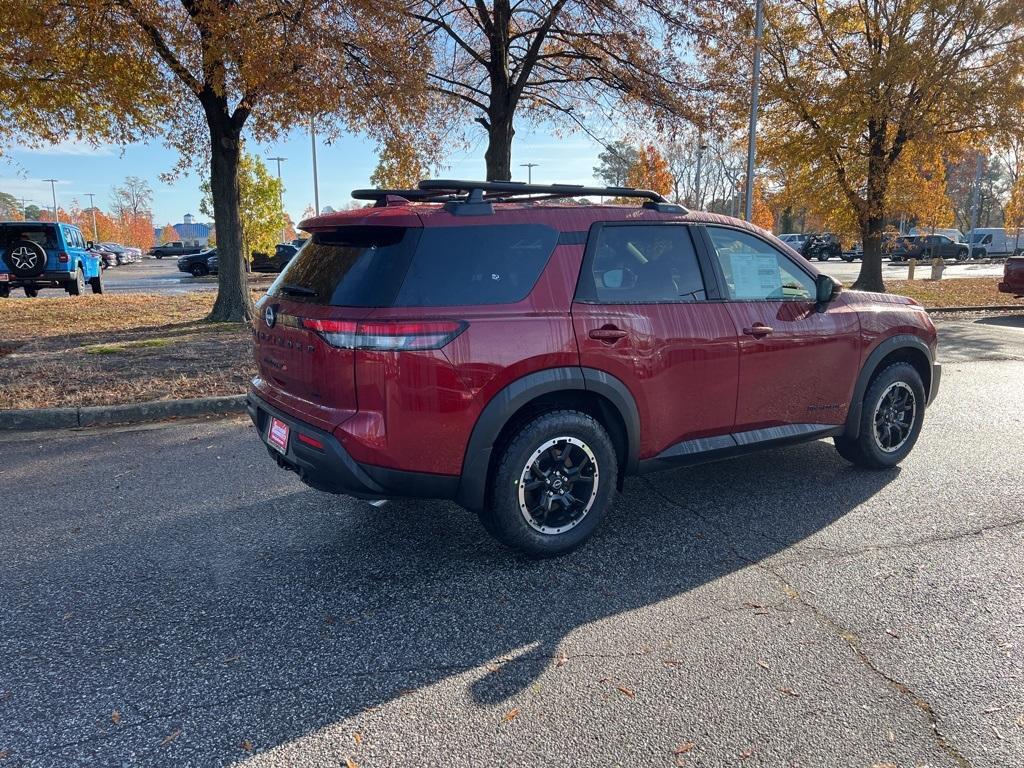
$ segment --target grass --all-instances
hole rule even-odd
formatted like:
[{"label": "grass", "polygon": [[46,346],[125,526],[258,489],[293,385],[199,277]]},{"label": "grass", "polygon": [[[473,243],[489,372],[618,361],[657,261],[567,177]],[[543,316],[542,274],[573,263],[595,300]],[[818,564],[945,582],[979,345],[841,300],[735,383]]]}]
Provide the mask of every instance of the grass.
[{"label": "grass", "polygon": [[944,279],[940,281],[920,280],[909,281],[903,280],[886,282],[887,292],[904,295],[915,299],[928,308],[940,308],[966,306],[987,306],[1019,304],[1024,310],[1024,299],[1015,299],[1011,294],[1002,293],[997,290],[998,277],[986,277],[982,278],[962,278]]},{"label": "grass", "polygon": [[205,322],[215,297],[207,292],[179,295],[113,294],[0,301],[0,408],[68,407],[237,394],[243,392],[255,369],[248,325]]}]

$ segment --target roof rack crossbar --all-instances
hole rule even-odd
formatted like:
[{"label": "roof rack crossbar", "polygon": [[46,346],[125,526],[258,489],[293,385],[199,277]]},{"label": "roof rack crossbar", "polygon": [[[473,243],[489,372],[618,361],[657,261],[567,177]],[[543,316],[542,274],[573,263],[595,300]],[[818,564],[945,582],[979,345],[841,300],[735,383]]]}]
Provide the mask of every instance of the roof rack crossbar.
[{"label": "roof rack crossbar", "polygon": [[503,197],[526,195],[590,196],[604,196],[638,198],[664,203],[669,201],[656,191],[626,187],[603,187],[568,184],[529,184],[522,182],[500,181],[480,181],[433,179],[419,182],[419,189],[424,191],[441,190],[469,192],[473,190],[479,190],[484,193],[501,193]]}]

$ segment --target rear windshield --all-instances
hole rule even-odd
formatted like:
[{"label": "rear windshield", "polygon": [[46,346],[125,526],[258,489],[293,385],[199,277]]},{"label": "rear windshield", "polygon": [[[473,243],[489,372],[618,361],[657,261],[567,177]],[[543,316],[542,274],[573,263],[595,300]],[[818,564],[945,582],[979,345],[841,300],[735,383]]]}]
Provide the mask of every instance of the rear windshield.
[{"label": "rear windshield", "polygon": [[357,226],[316,234],[297,254],[268,291],[270,296],[337,306],[370,307],[430,307],[514,303],[525,298],[534,286],[557,242],[558,231],[542,225],[483,225],[479,226],[414,228]]},{"label": "rear windshield", "polygon": [[5,247],[20,239],[30,239],[46,249],[57,249],[57,244],[55,227],[47,225],[16,224],[0,226],[0,243]]}]

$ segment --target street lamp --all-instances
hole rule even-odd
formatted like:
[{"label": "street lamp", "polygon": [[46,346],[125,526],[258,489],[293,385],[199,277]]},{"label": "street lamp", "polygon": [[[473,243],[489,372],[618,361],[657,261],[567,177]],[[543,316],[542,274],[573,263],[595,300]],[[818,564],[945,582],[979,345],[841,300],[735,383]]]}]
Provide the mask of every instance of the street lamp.
[{"label": "street lamp", "polygon": [[524,163],[519,165],[522,167],[526,167],[528,170],[528,183],[532,183],[532,168],[538,167],[539,163]]},{"label": "street lamp", "polygon": [[[277,175],[279,183],[279,205],[283,213],[284,210],[283,205],[283,189],[281,171],[281,163],[287,159],[283,157],[273,157],[268,159],[277,162]],[[284,243],[286,239],[286,225],[283,225],[281,232],[281,242]]]},{"label": "street lamp", "polygon": [[754,171],[755,164],[757,116],[759,100],[759,87],[761,64],[761,54],[763,31],[763,0],[757,0],[755,16],[755,41],[751,91],[751,103],[748,134],[748,151],[746,173],[745,206],[745,221],[751,221],[753,211]]},{"label": "street lamp", "polygon": [[701,190],[702,168],[702,162],[704,151],[708,149],[708,145],[702,142],[698,146],[698,150],[696,166],[695,179],[694,208],[701,208]]},{"label": "street lamp", "polygon": [[316,142],[315,125],[314,118],[310,117],[310,132],[312,152],[313,181],[314,189],[314,205],[315,211],[314,215],[319,215],[320,211],[319,199]]},{"label": "street lamp", "polygon": [[53,179],[46,179],[42,181],[45,181],[51,183],[51,189],[53,200],[54,221],[59,223],[59,217],[58,213],[56,197],[55,192],[55,183],[59,180]]},{"label": "street lamp", "polygon": [[92,221],[93,237],[93,242],[98,242],[98,232],[96,220],[96,209],[94,203],[94,193],[85,193],[90,199],[90,208]]}]

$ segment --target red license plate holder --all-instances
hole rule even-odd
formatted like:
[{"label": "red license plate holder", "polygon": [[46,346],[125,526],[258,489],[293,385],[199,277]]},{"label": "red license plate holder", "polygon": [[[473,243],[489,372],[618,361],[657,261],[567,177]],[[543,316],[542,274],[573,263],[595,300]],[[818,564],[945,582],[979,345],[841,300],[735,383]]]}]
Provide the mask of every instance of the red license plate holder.
[{"label": "red license plate holder", "polygon": [[283,454],[287,453],[290,431],[289,425],[282,420],[272,417],[269,424],[267,434],[267,441],[270,446]]}]

